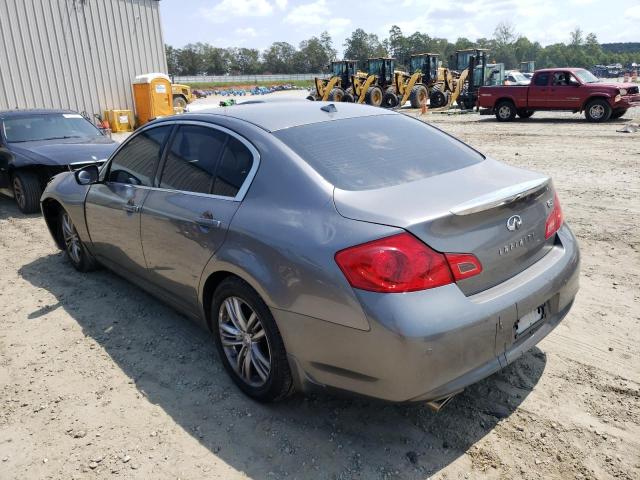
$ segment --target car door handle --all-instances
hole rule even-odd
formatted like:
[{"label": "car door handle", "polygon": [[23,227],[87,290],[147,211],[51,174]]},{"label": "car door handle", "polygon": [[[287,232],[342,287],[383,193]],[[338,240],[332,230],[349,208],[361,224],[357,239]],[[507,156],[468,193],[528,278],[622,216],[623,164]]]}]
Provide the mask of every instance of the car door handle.
[{"label": "car door handle", "polygon": [[197,224],[203,227],[210,227],[219,228],[221,225],[221,221],[216,219],[210,218],[206,218],[200,217],[195,220]]},{"label": "car door handle", "polygon": [[128,212],[135,213],[139,212],[140,210],[140,206],[128,203],[123,205],[123,209]]}]

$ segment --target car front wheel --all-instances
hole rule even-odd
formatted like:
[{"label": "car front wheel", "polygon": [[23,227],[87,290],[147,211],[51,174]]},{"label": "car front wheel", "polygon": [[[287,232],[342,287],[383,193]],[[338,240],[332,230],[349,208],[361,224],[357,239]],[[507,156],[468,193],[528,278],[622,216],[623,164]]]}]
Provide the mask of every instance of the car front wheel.
[{"label": "car front wheel", "polygon": [[40,197],[42,193],[40,182],[37,175],[32,172],[18,170],[13,174],[12,185],[14,197],[20,211],[26,214],[34,213],[39,211],[40,202]]},{"label": "car front wheel", "polygon": [[59,223],[60,235],[64,242],[66,256],[75,269],[82,272],[87,272],[95,269],[97,264],[93,256],[87,250],[79,236],[72,220],[68,213],[63,209],[59,216]]},{"label": "car front wheel", "polygon": [[273,402],[288,396],[293,390],[293,383],[284,345],[277,326],[269,309],[261,298],[248,284],[235,276],[223,281],[215,291],[212,303],[212,327],[217,348],[225,368],[238,387],[250,397],[263,402]]},{"label": "car front wheel", "polygon": [[612,109],[608,102],[601,99],[597,99],[590,102],[586,107],[585,112],[585,116],[588,121],[598,123],[608,121],[612,114]]}]

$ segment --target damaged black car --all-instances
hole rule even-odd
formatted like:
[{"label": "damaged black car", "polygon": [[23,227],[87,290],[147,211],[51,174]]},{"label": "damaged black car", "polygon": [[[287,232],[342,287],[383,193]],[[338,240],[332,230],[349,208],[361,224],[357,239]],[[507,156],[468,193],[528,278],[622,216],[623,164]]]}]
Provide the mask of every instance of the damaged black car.
[{"label": "damaged black car", "polygon": [[40,197],[49,179],[62,171],[73,170],[92,163],[102,165],[118,145],[83,116],[76,112],[65,110],[13,110],[0,112],[0,192],[14,198],[20,210],[24,213],[34,213],[40,210]]}]

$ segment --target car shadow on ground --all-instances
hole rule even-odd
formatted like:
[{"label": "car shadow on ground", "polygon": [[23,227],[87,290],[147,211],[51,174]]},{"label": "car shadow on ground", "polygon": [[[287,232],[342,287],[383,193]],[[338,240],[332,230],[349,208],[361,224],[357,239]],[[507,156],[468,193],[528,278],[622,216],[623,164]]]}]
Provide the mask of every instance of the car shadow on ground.
[{"label": "car shadow on ground", "polygon": [[[105,270],[84,274],[76,273],[61,253],[40,258],[22,267],[18,273],[36,288],[44,288],[54,295],[58,303],[81,327],[85,335],[94,339],[150,402],[160,407],[180,426],[220,459],[253,479],[294,478],[423,478],[432,475],[461,457],[467,455],[463,468],[489,468],[500,461],[488,453],[471,447],[493,429],[500,420],[510,416],[533,389],[545,369],[546,355],[535,348],[504,370],[468,388],[437,414],[422,405],[393,405],[369,400],[342,398],[326,395],[294,396],[278,404],[265,405],[254,402],[241,394],[223,370],[209,333],[121,278]],[[30,318],[42,318],[42,311],[31,312]]]},{"label": "car shadow on ground", "polygon": [[31,214],[25,214],[20,211],[14,199],[0,192],[0,220],[3,220],[11,218],[36,218],[42,215],[38,212]]},{"label": "car shadow on ground", "polygon": [[[569,118],[565,117],[560,117],[554,118],[550,117],[538,118],[534,116],[526,119],[517,118],[507,123],[536,124],[580,124],[591,125],[591,123],[586,120],[583,115]],[[622,118],[620,119],[609,120],[604,124],[619,125],[623,125],[633,120],[626,118]],[[477,121],[481,122],[494,122],[498,123],[498,120],[492,115],[490,116],[484,116]]]}]

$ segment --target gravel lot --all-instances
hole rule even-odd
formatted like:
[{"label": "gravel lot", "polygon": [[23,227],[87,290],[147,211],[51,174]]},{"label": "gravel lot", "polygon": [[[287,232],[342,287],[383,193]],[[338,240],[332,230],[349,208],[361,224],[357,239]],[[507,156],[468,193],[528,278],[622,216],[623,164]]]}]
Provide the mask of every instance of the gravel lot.
[{"label": "gravel lot", "polygon": [[467,389],[437,415],[423,406],[402,406],[331,397],[294,397],[278,405],[259,405],[242,396],[224,373],[209,334],[124,280],[104,270],[85,275],[74,272],[54,245],[40,215],[22,216],[9,198],[0,198],[0,479],[134,478],[139,479],[250,478],[254,479],[511,478],[605,478],[640,479],[640,134],[615,133],[628,119],[593,126],[577,115],[536,113],[530,120],[499,125],[492,116],[428,114],[427,120],[504,162],[548,173],[554,178],[566,217],[579,239],[583,256],[581,290],[572,312],[548,338],[507,369]]}]

